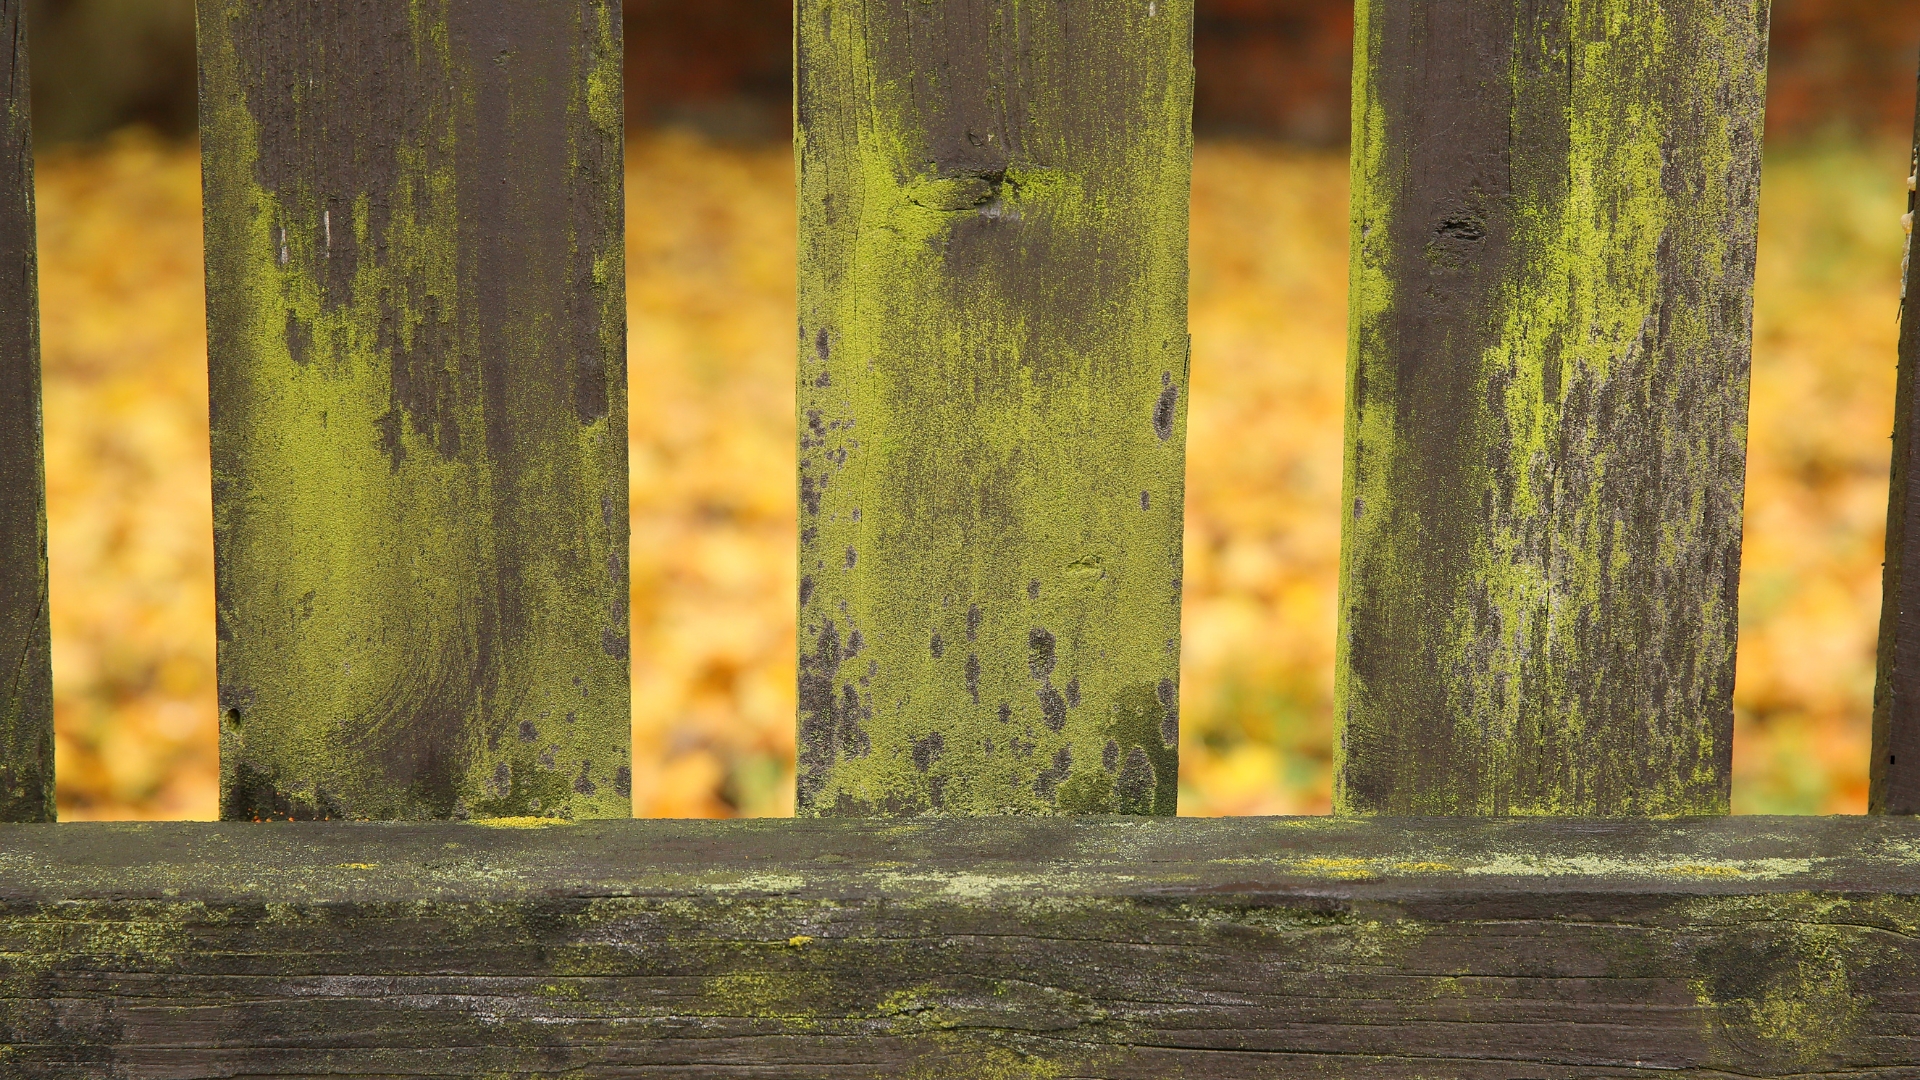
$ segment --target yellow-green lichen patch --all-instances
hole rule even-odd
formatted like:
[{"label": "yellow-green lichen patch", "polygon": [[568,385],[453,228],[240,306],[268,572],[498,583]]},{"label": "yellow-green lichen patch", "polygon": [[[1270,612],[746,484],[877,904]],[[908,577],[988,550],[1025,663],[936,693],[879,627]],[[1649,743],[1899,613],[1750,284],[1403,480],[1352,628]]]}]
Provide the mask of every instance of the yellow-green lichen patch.
[{"label": "yellow-green lichen patch", "polygon": [[1506,852],[1463,864],[1451,872],[1470,875],[1527,876],[1583,876],[1629,878],[1679,877],[1684,878],[1735,878],[1770,881],[1810,874],[1818,868],[1818,860],[1810,858],[1770,858],[1733,860],[1705,863],[1686,857],[1625,857],[1596,854]]},{"label": "yellow-green lichen patch", "polygon": [[1700,973],[1690,984],[1702,1010],[1703,1032],[1722,1061],[1796,1071],[1831,1069],[1846,1058],[1871,1021],[1877,1005],[1867,985],[1888,985],[1877,968],[1896,962],[1886,947],[1887,935],[1900,932],[1884,923],[1881,905],[1804,895],[1700,900],[1688,906],[1689,919],[1720,928],[1697,947],[1695,961]]},{"label": "yellow-green lichen patch", "polygon": [[942,1035],[934,1039],[934,1049],[916,1060],[905,1076],[910,1080],[1054,1080],[1067,1075],[1070,1067],[1077,1072],[1102,1060],[1120,1056],[1115,1050],[1100,1054],[1073,1054],[1067,1062],[1055,1053],[1025,1052],[993,1044],[981,1037]]},{"label": "yellow-green lichen patch", "polygon": [[1218,860],[1225,865],[1256,865],[1291,876],[1337,880],[1363,881],[1407,877],[1564,877],[1575,876],[1621,879],[1689,878],[1773,881],[1812,874],[1821,868],[1821,860],[1813,858],[1763,858],[1704,862],[1684,856],[1660,857],[1626,857],[1568,852],[1495,852],[1468,858],[1456,856],[1447,861],[1389,856],[1314,856],[1298,858]]},{"label": "yellow-green lichen patch", "polygon": [[989,11],[822,1],[796,9],[801,252],[799,337],[800,637],[799,807],[803,814],[1173,813],[1177,767],[1180,557],[1187,363],[1185,221],[1190,153],[1190,2],[1002,6]]},{"label": "yellow-green lichen patch", "polygon": [[[618,96],[618,13],[599,0],[542,7],[538,29],[498,10],[423,0],[364,9],[273,8],[206,0],[200,9],[222,731],[224,818],[592,818],[629,814],[624,325],[620,254],[620,131],[607,112]],[[515,19],[520,49],[495,49],[499,19]]]},{"label": "yellow-green lichen patch", "polygon": [[568,825],[569,821],[555,818],[539,817],[500,817],[478,819],[473,823],[482,827],[520,829],[537,829]]},{"label": "yellow-green lichen patch", "polygon": [[777,1018],[791,1022],[802,1022],[818,1014],[821,1005],[831,997],[831,986],[823,977],[805,972],[773,971],[744,971],[714,976],[704,980],[702,990],[706,1015],[766,1018]]},{"label": "yellow-green lichen patch", "polygon": [[1744,0],[1692,4],[1575,0],[1512,9],[1475,28],[1486,47],[1462,50],[1435,44],[1455,29],[1364,0],[1357,11],[1352,297],[1337,707],[1336,805],[1345,812],[1665,816],[1726,811],[1759,139],[1764,83],[1764,9]]}]

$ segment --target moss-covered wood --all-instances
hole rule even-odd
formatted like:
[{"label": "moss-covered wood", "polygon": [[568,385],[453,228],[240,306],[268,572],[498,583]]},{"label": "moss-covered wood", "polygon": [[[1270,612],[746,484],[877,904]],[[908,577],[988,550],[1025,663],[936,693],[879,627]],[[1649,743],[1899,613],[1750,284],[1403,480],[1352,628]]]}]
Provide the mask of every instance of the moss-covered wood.
[{"label": "moss-covered wood", "polygon": [[612,0],[344,0],[201,0],[199,18],[211,369],[224,818],[624,817],[630,812],[626,419],[624,347],[620,5]]},{"label": "moss-covered wood", "polygon": [[1662,815],[1727,811],[1753,277],[1768,4],[1759,0],[1360,0],[1356,19],[1349,398],[1338,672],[1337,807],[1355,813]]},{"label": "moss-covered wood", "polygon": [[801,814],[1171,812],[1175,809],[1184,444],[1187,391],[1186,230],[1190,150],[1192,0],[1071,0],[1037,5],[996,0],[801,0],[797,7],[797,147],[801,233],[799,354],[800,632],[798,803]]},{"label": "moss-covered wood", "polygon": [[21,0],[0,0],[0,125],[0,822],[53,821],[55,813],[46,526],[32,149],[25,20]]},{"label": "moss-covered wood", "polygon": [[1462,1080],[1783,1077],[1908,1078],[1920,1056],[1920,823],[1894,818],[1433,822],[1294,819],[1182,820],[1018,818],[930,822],[592,822],[535,831],[454,824],[0,826],[0,1070],[13,1077],[398,1075],[917,1078],[1224,1077]]},{"label": "moss-covered wood", "polygon": [[1874,716],[1870,796],[1872,813],[1920,814],[1920,494],[1913,489],[1920,480],[1920,443],[1915,437],[1920,421],[1920,397],[1915,384],[1920,372],[1920,318],[1915,317],[1912,293],[1914,216],[1920,195],[1920,104],[1916,104],[1914,153],[1909,162],[1907,213],[1907,254],[1902,266],[1901,321],[1890,490]]}]

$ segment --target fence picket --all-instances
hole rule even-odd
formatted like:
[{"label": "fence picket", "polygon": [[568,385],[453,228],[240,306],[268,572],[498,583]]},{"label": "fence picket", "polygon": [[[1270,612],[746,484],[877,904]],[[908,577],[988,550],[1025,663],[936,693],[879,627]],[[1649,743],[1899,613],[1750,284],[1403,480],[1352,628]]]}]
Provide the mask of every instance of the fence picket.
[{"label": "fence picket", "polygon": [[6,674],[0,685],[0,822],[54,821],[54,767],[44,472],[43,460],[33,168],[25,21],[21,0],[0,0],[0,33],[6,33],[7,46],[0,48],[0,82],[8,94],[0,113],[0,671]]},{"label": "fence picket", "polygon": [[620,5],[612,0],[520,4],[496,0],[200,0],[199,17],[215,493],[223,818],[609,817],[630,814],[626,446]]},{"label": "fence picket", "polygon": [[1909,161],[1906,257],[1902,267],[1901,322],[1882,605],[1873,722],[1873,756],[1870,772],[1869,810],[1875,813],[1920,814],[1920,576],[1908,576],[1908,567],[1920,567],[1920,500],[1912,489],[1920,473],[1920,443],[1914,438],[1920,404],[1915,391],[1916,365],[1920,365],[1920,319],[1915,318],[1911,305],[1914,219],[1917,205],[1916,185],[1920,185],[1920,97],[1916,99],[1914,152]]},{"label": "fence picket", "polygon": [[1185,409],[1187,400],[1186,221],[1191,149],[1191,0],[1072,0],[1040,5],[902,0],[800,0],[797,16],[797,140],[801,225],[799,361],[800,625],[799,812],[807,814],[1175,811]]},{"label": "fence picket", "polygon": [[1349,813],[1670,815],[1726,812],[1730,788],[1730,743],[1767,5],[1746,0],[1655,0],[1623,6],[1554,0],[1361,0],[1357,11],[1351,348],[1339,661],[1336,806]]}]

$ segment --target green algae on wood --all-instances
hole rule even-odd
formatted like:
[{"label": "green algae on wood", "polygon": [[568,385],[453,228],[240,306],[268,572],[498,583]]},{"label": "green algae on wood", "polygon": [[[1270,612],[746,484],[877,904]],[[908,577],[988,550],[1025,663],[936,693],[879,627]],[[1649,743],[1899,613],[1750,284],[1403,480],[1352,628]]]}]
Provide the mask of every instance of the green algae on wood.
[{"label": "green algae on wood", "polygon": [[206,216],[224,818],[608,817],[630,814],[626,416],[619,4],[606,0],[511,4],[496,0],[361,0],[322,4],[201,0],[199,29]]},{"label": "green algae on wood", "polygon": [[1873,755],[1870,770],[1869,810],[1875,813],[1920,814],[1920,494],[1913,489],[1920,481],[1920,439],[1914,438],[1920,421],[1920,395],[1914,383],[1920,376],[1920,319],[1914,315],[1912,293],[1914,216],[1920,199],[1920,104],[1916,104],[1914,152],[1909,161],[1907,212],[1907,253],[1902,268],[1901,318],[1883,589],[1873,721]]},{"label": "green algae on wood", "polygon": [[18,0],[0,0],[0,30],[7,38],[0,50],[0,84],[7,88],[6,100],[0,103],[0,822],[52,821],[55,815],[53,726],[45,492],[42,435],[36,245],[31,128],[23,4]]},{"label": "green algae on wood", "polygon": [[1337,698],[1336,807],[1350,813],[1674,815],[1727,811],[1767,0],[1361,0],[1356,13],[1350,351]]},{"label": "green algae on wood", "polygon": [[1186,228],[1191,150],[1191,0],[1066,0],[1060,3],[801,0],[796,10],[796,144],[801,242],[798,350],[800,627],[798,809],[803,814],[1173,813],[1175,808],[1184,450],[1187,393]]},{"label": "green algae on wood", "polygon": [[1030,817],[916,821],[590,822],[535,832],[449,823],[239,825],[225,822],[0,826],[0,1072],[10,1077],[339,1075],[602,1076],[1317,1078],[1457,1080],[1793,1077],[1910,1078],[1920,1050],[1920,821],[1904,818],[1716,818],[1683,822],[1615,820],[1180,819]]}]

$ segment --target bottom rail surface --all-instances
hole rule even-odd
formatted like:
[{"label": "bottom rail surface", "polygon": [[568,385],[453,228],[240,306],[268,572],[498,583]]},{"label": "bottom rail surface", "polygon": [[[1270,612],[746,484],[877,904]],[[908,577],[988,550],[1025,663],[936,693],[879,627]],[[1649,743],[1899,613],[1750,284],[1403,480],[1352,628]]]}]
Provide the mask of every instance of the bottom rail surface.
[{"label": "bottom rail surface", "polygon": [[1734,818],[1696,821],[1219,819],[993,819],[916,821],[602,822],[528,831],[468,825],[200,824],[0,826],[0,1072],[10,1076],[197,1076],[1334,1077],[1530,1080],[1643,1075],[1920,1077],[1920,823],[1898,819]]}]

